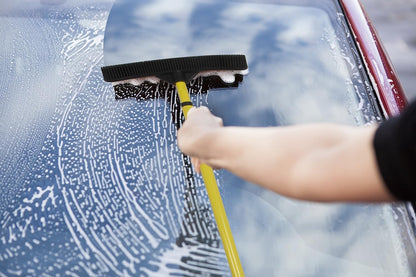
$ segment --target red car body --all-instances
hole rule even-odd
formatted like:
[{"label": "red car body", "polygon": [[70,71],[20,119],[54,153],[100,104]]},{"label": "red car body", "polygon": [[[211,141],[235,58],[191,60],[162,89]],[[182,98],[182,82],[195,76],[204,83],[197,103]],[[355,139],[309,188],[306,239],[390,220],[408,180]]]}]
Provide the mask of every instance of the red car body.
[{"label": "red car body", "polygon": [[372,82],[381,103],[386,116],[393,116],[398,114],[403,110],[407,103],[407,101],[398,77],[379,37],[373,25],[365,11],[361,3],[357,0],[340,0],[341,4],[356,40],[368,71],[371,75]]}]

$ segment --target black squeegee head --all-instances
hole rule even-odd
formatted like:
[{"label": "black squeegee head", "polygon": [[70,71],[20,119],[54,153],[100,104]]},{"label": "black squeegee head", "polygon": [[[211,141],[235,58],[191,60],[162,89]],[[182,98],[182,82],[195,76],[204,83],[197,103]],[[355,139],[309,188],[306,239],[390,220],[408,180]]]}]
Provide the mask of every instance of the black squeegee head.
[{"label": "black squeegee head", "polygon": [[178,81],[189,82],[197,74],[204,71],[216,71],[220,70],[231,71],[246,70],[248,67],[245,55],[207,55],[205,56],[199,56],[183,57],[146,61],[131,63],[107,66],[102,67],[103,76],[105,81],[110,82],[118,82],[131,79],[155,76],[169,83],[173,84]]}]

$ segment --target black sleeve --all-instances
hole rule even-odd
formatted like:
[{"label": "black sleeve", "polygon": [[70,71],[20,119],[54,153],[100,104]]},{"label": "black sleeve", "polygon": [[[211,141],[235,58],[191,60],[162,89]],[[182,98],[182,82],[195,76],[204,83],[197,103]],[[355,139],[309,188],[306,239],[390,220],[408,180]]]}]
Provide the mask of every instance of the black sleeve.
[{"label": "black sleeve", "polygon": [[399,116],[389,119],[381,124],[376,131],[373,143],[379,169],[385,184],[388,189],[397,199],[404,200],[416,200],[416,100],[404,110]]}]

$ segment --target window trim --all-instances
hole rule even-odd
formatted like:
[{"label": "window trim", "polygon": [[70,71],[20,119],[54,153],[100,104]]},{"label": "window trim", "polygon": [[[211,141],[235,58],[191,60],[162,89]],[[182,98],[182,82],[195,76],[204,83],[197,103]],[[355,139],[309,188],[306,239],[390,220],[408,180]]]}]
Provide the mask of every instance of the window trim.
[{"label": "window trim", "polygon": [[384,114],[386,118],[399,114],[404,109],[407,104],[407,100],[405,96],[404,92],[394,68],[374,27],[362,5],[358,0],[340,0],[340,4],[344,11],[348,23],[357,43],[357,47],[359,50],[370,77],[372,83],[382,107]]}]

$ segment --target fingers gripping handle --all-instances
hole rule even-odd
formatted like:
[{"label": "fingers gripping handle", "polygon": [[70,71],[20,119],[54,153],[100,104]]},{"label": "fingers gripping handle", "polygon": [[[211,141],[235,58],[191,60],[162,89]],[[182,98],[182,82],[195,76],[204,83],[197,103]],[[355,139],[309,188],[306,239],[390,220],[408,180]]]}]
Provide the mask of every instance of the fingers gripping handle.
[{"label": "fingers gripping handle", "polygon": [[[211,167],[205,164],[201,164],[201,173],[203,178],[214,215],[220,235],[230,268],[233,277],[244,276],[244,274],[234,241],[229,224],[220,194],[213,170]],[[189,110],[193,107],[185,82],[179,81],[181,82],[176,82],[176,86],[185,118],[186,120]]]}]

